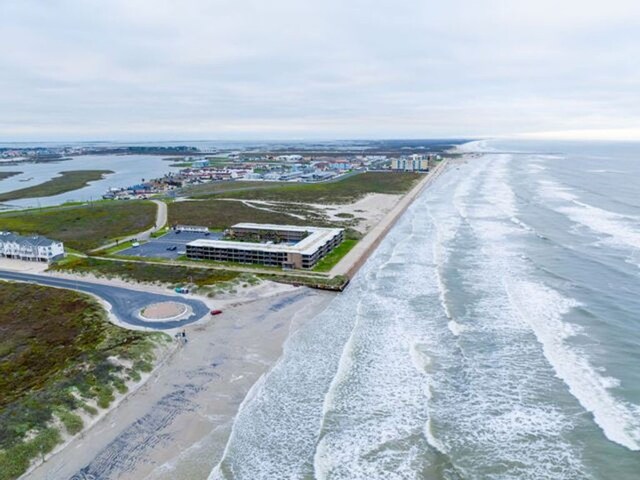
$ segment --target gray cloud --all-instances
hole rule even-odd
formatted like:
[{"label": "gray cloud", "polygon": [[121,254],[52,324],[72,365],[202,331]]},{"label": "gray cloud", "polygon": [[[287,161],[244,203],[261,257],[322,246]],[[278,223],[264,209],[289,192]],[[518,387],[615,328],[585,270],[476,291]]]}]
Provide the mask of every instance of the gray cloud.
[{"label": "gray cloud", "polygon": [[579,135],[607,135],[640,136],[640,64],[636,59],[640,38],[640,6],[637,2],[549,1],[456,0],[445,2],[418,0],[339,1],[253,0],[0,0],[0,139],[301,138],[483,136],[580,131]]}]

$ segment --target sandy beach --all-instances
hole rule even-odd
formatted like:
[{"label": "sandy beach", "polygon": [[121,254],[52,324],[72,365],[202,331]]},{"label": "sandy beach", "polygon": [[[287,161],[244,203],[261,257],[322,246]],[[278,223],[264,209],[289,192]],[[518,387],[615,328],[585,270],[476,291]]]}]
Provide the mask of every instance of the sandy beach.
[{"label": "sandy beach", "polygon": [[[251,388],[279,359],[288,336],[305,322],[312,321],[327,306],[335,294],[323,291],[268,282],[262,282],[231,294],[221,294],[211,298],[190,294],[212,308],[225,310],[222,315],[204,318],[186,328],[187,343],[181,342],[144,383],[83,433],[25,477],[31,479],[146,479],[153,480],[186,479],[206,479],[213,467],[221,458],[239,406]],[[365,237],[334,269],[333,274],[353,275],[405,210],[445,167],[444,162],[399,200],[393,196],[370,196],[351,206],[354,212],[368,212],[369,231]],[[88,275],[79,276],[57,272],[37,272],[52,276],[81,279],[85,281],[167,294],[166,286],[131,282]],[[177,305],[170,303],[148,306],[146,313],[155,318],[178,316]],[[20,269],[25,267],[6,262],[6,269]],[[170,336],[178,332],[167,330]]]},{"label": "sandy beach", "polygon": [[267,296],[269,285],[261,287],[260,295],[250,291],[245,299],[236,298],[234,307],[228,299],[224,313],[186,328],[187,341],[135,392],[83,434],[73,439],[68,446],[31,472],[26,478],[43,479],[91,478],[96,479],[167,479],[174,478],[205,479],[222,454],[237,409],[251,387],[277,360],[290,333],[306,321],[310,321],[327,306],[335,294],[304,288],[270,289],[275,295]]}]

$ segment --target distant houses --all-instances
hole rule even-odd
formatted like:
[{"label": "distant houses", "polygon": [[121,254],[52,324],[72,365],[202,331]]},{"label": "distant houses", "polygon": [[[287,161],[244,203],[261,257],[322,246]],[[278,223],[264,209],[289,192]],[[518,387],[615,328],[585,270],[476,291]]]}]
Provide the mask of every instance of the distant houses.
[{"label": "distant houses", "polygon": [[22,260],[48,263],[59,258],[64,257],[65,253],[63,243],[40,236],[24,236],[9,232],[0,231],[0,257]]},{"label": "distant houses", "polygon": [[363,155],[349,154],[337,156],[324,156],[293,154],[280,155],[233,152],[220,159],[186,157],[182,159],[187,167],[166,174],[162,177],[146,181],[127,187],[111,188],[103,195],[103,199],[123,200],[130,199],[145,199],[152,195],[164,193],[171,196],[176,189],[213,182],[242,180],[251,181],[295,182],[320,182],[330,180],[352,172],[375,171],[403,171],[426,172],[440,156],[429,154],[419,154],[403,155],[398,158],[391,158],[386,155]]}]

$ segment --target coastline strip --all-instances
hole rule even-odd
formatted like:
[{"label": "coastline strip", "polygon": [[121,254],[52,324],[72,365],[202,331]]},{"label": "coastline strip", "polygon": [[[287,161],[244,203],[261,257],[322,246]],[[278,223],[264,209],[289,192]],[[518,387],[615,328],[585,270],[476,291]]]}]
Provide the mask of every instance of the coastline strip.
[{"label": "coastline strip", "polygon": [[431,171],[409,192],[397,203],[394,207],[331,271],[329,276],[343,275],[351,279],[354,277],[357,272],[406,210],[419,195],[445,170],[448,160],[444,159]]}]

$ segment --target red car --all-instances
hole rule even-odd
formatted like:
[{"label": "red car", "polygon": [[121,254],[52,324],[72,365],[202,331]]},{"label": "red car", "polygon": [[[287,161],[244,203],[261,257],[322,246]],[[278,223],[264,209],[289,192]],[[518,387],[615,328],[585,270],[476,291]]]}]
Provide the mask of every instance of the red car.
[{"label": "red car", "polygon": [[211,314],[212,316],[214,315],[218,315],[223,313],[222,310],[217,310],[217,309],[215,310],[211,310]]}]

